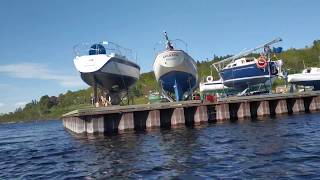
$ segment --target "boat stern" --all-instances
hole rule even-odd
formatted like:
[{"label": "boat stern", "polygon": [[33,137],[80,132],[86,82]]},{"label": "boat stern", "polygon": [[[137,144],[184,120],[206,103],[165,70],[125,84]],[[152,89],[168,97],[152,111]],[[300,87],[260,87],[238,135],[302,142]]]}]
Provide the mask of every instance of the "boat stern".
[{"label": "boat stern", "polygon": [[73,61],[75,66],[78,71],[84,73],[88,73],[97,71],[103,67],[107,62],[110,58],[109,56],[99,54],[101,55],[92,55],[76,56]]}]

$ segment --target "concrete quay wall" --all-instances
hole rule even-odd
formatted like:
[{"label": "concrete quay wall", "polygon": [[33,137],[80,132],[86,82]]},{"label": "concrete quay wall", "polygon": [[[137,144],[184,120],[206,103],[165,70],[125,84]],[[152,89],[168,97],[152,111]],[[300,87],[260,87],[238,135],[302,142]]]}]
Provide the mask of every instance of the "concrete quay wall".
[{"label": "concrete quay wall", "polygon": [[173,127],[181,125],[195,125],[208,122],[213,122],[220,123],[231,120],[232,121],[248,119],[257,119],[271,116],[273,117],[286,114],[291,114],[320,111],[320,95],[316,95],[312,95],[277,97],[270,96],[269,98],[263,98],[259,97],[249,98],[227,99],[224,101],[214,103],[192,102],[182,102],[149,106],[148,105],[142,106],[118,107],[100,110],[98,109],[84,110],[81,112],[70,113],[62,117],[64,127],[69,130],[77,134],[88,133],[108,133],[131,130],[147,130],[155,128],[164,128]]}]

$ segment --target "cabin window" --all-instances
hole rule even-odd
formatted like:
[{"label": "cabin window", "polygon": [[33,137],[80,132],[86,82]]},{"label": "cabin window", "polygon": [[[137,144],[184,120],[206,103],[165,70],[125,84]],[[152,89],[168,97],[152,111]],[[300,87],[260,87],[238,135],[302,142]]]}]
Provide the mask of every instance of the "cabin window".
[{"label": "cabin window", "polygon": [[237,65],[235,64],[231,65],[234,67]]},{"label": "cabin window", "polygon": [[311,69],[307,69],[307,73],[310,73],[311,71]]}]

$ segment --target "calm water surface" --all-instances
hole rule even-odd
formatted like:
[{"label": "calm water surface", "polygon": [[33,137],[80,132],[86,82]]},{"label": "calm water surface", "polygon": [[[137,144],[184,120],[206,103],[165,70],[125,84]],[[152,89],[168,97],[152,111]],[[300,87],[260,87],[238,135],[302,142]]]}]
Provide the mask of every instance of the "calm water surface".
[{"label": "calm water surface", "polygon": [[282,178],[311,179],[320,178],[320,114],[304,114],[260,121],[250,121],[231,123],[205,125],[194,127],[181,127],[169,130],[157,130],[149,132],[128,133],[109,136],[76,136],[63,129],[62,122],[57,120],[53,121],[33,122],[13,124],[0,124],[0,179],[73,179],[126,178],[167,179],[178,178],[183,179],[224,178],[240,178],[277,179]]}]

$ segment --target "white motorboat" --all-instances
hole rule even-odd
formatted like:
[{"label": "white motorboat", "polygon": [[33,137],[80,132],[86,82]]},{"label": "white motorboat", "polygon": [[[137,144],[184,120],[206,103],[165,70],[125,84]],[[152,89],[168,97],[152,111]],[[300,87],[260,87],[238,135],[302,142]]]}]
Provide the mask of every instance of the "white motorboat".
[{"label": "white motorboat", "polygon": [[288,82],[292,84],[300,85],[305,86],[313,86],[314,88],[314,90],[320,90],[320,68],[314,67],[310,67],[312,68],[307,68],[302,71],[302,73],[292,74],[288,75]]},{"label": "white motorboat", "polygon": [[212,76],[208,76],[206,80],[208,81],[204,82],[200,82],[199,88],[200,90],[200,92],[220,91],[229,88],[223,84],[222,79],[216,80],[214,81]]},{"label": "white motorboat", "polygon": [[[132,54],[131,50],[121,47],[115,43],[103,41],[105,42],[97,43],[91,45],[87,43],[80,44],[75,46],[74,49],[76,56],[74,59],[74,63],[76,68],[81,74],[81,78],[90,86],[94,87],[95,91],[95,102],[97,99],[96,87],[102,90],[110,97],[112,104],[120,104],[122,98],[126,96],[128,92],[129,87],[133,85],[139,78],[140,72],[140,67],[135,63],[129,59]],[[85,51],[83,56],[83,51]]]}]

